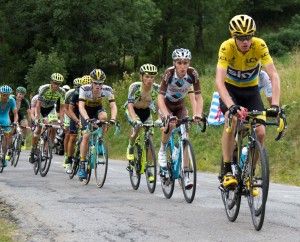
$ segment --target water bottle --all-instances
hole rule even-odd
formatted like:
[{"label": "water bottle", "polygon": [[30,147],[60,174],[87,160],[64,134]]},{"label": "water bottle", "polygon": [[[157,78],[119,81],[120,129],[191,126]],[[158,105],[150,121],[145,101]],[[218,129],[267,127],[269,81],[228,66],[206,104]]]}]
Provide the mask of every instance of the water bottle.
[{"label": "water bottle", "polygon": [[239,163],[241,169],[243,169],[245,161],[246,161],[248,153],[248,147],[246,146],[245,145],[242,149],[242,150],[240,158],[240,163],[239,161],[240,165]]}]

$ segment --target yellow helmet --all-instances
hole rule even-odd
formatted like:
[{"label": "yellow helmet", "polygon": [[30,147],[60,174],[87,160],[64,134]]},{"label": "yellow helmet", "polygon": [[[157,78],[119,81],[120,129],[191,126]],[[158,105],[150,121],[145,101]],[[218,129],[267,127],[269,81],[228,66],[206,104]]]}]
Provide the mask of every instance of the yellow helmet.
[{"label": "yellow helmet", "polygon": [[142,74],[156,75],[158,72],[157,67],[155,65],[151,64],[145,64],[141,66],[140,69],[140,74],[144,75]]},{"label": "yellow helmet", "polygon": [[81,77],[81,83],[80,81],[81,85],[91,84],[90,83],[92,82],[92,78],[88,75],[85,75]]},{"label": "yellow helmet", "polygon": [[51,76],[51,80],[58,83],[63,83],[64,82],[64,78],[62,74],[58,73],[53,73]]},{"label": "yellow helmet", "polygon": [[100,69],[94,69],[90,74],[90,75],[93,80],[94,81],[100,83],[104,83],[104,82],[106,78],[106,76],[104,72]]},{"label": "yellow helmet", "polygon": [[75,78],[73,81],[73,83],[74,87],[78,87],[81,86],[81,77],[77,77],[79,78]]},{"label": "yellow helmet", "polygon": [[256,26],[254,21],[250,16],[246,15],[236,15],[230,20],[229,25],[229,30],[231,34],[232,37],[248,35],[254,35],[256,30]]}]

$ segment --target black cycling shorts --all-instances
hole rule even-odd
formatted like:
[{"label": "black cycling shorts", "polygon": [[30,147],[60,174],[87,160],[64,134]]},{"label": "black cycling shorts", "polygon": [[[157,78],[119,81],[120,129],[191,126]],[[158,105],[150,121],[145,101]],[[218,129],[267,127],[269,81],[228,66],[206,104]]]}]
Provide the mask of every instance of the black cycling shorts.
[{"label": "black cycling shorts", "polygon": [[40,112],[43,118],[47,117],[49,113],[53,110],[54,106],[46,108],[41,107],[40,110]]},{"label": "black cycling shorts", "polygon": [[[259,86],[249,87],[242,87],[244,88],[237,87],[227,83],[225,83],[226,88],[233,101],[236,105],[239,105],[246,108],[250,111],[256,110],[260,111],[264,111],[264,106],[262,101],[258,87]],[[228,108],[222,100],[220,97],[220,105],[221,111],[222,111],[224,115],[228,109]]]},{"label": "black cycling shorts", "polygon": [[143,123],[149,118],[151,113],[150,112],[150,108],[141,109],[135,108],[134,109],[134,110],[137,115],[142,123]]}]

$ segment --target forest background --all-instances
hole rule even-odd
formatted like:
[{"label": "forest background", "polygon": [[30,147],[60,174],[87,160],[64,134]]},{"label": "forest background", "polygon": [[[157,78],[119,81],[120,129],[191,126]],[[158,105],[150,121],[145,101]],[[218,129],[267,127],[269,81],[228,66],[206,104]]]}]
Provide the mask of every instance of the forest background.
[{"label": "forest background", "polygon": [[[66,83],[71,85],[74,78],[87,74],[94,68],[102,68],[108,76],[106,84],[114,86],[119,109],[119,118],[123,128],[121,137],[110,139],[111,154],[119,158],[124,158],[129,128],[123,116],[122,105],[127,97],[127,89],[130,83],[139,80],[137,72],[140,65],[144,63],[152,63],[158,66],[160,73],[172,63],[171,54],[174,48],[182,47],[192,50],[192,64],[200,74],[206,114],[209,108],[214,85],[214,75],[219,45],[229,37],[228,22],[235,14],[247,14],[253,17],[257,26],[257,35],[265,40],[278,68],[282,83],[282,103],[287,105],[289,127],[286,137],[280,142],[274,143],[274,130],[268,133],[267,147],[269,152],[272,181],[300,185],[299,144],[300,132],[298,127],[300,94],[299,83],[300,54],[298,50],[300,42],[300,14],[300,0],[223,0],[100,0],[83,0],[79,1],[65,0],[12,0],[8,1],[0,0],[0,84],[9,84],[14,88],[21,85],[26,87],[32,96],[40,85],[47,83],[52,72],[61,72],[65,77]],[[219,168],[221,127],[209,127],[204,136],[193,132],[192,137],[200,170],[217,172]]]}]

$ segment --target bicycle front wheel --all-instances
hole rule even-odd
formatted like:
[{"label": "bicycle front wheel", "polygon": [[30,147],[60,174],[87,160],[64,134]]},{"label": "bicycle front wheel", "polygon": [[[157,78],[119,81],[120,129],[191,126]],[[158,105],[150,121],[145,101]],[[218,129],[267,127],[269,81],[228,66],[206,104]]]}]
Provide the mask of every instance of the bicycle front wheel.
[{"label": "bicycle front wheel", "polygon": [[108,153],[106,147],[103,142],[99,142],[98,144],[98,148],[96,152],[97,156],[96,155],[96,160],[94,169],[96,182],[97,187],[101,188],[104,184],[106,179],[108,166]]},{"label": "bicycle front wheel", "polygon": [[13,144],[12,156],[11,161],[13,166],[16,167],[18,163],[21,150],[21,139],[22,139],[21,135],[18,134],[14,137]]},{"label": "bicycle front wheel", "polygon": [[188,140],[184,140],[183,147],[183,171],[181,167],[181,184],[184,196],[186,202],[191,203],[194,199],[196,190],[197,174],[196,163],[194,154],[193,149],[191,144]]},{"label": "bicycle front wheel", "polygon": [[129,175],[131,184],[133,189],[136,190],[139,188],[141,177],[141,147],[137,144],[135,144],[134,147],[134,159],[133,161],[129,161]]},{"label": "bicycle front wheel", "polygon": [[[220,185],[221,195],[222,199],[227,217],[229,221],[234,222],[237,218],[239,213],[241,201],[241,194],[239,191],[240,187],[239,186],[237,187],[233,190],[224,188],[221,186]],[[221,160],[220,171],[220,175],[219,177],[221,183],[222,181],[222,177],[225,175],[224,170],[224,165],[223,158]],[[234,153],[234,158],[232,159],[236,159],[236,153]]]},{"label": "bicycle front wheel", "polygon": [[42,137],[43,141],[43,143],[40,148],[41,148],[39,158],[39,167],[40,175],[43,177],[45,177],[49,171],[52,159],[52,145],[51,141]]},{"label": "bicycle front wheel", "polygon": [[[4,158],[2,157],[0,157],[0,173],[2,173],[4,168]],[[0,143],[0,145],[1,145],[1,144]]]},{"label": "bicycle front wheel", "polygon": [[166,149],[167,157],[167,161],[168,177],[161,177],[161,184],[164,196],[168,199],[170,199],[172,196],[174,191],[175,181],[172,174],[172,152],[170,146],[168,142]]},{"label": "bicycle front wheel", "polygon": [[253,225],[258,232],[262,227],[264,220],[266,204],[267,199],[268,195],[269,185],[269,171],[268,160],[267,156],[266,151],[258,141],[255,141],[252,147],[250,147],[248,156],[249,162],[249,170],[250,174],[246,183],[248,204],[249,204]]},{"label": "bicycle front wheel", "polygon": [[157,171],[157,164],[156,157],[153,144],[151,139],[149,138],[148,142],[146,145],[146,158],[147,156],[146,163],[146,174],[145,172],[146,178],[147,186],[150,193],[154,193],[156,187]]}]

